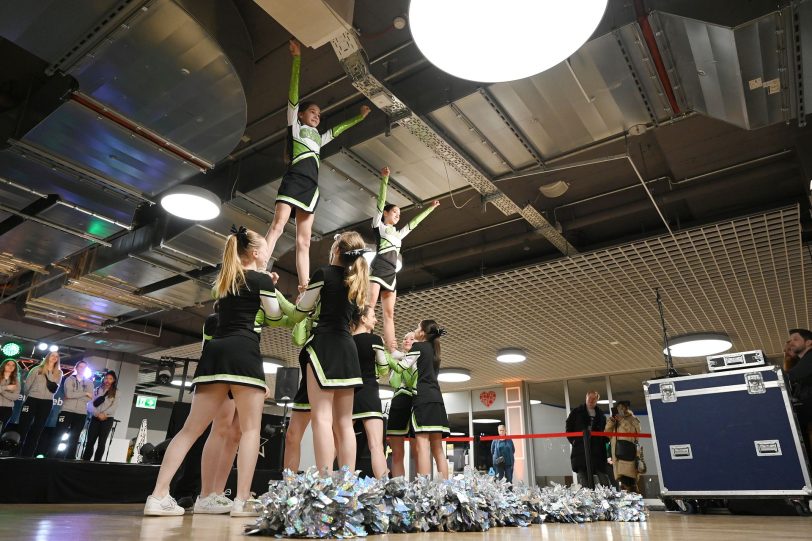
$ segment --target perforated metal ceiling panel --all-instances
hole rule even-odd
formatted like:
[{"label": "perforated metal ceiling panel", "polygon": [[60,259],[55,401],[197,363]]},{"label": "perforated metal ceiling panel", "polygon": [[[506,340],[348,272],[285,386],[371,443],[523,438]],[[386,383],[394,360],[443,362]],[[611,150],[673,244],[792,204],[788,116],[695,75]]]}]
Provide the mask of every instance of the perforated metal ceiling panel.
[{"label": "perforated metal ceiling panel", "polygon": [[[473,388],[516,379],[539,381],[655,368],[662,366],[662,333],[653,290],[661,288],[670,335],[712,330],[729,333],[736,350],[764,349],[770,355],[782,350],[788,328],[810,325],[810,300],[807,296],[810,264],[809,254],[802,250],[798,207],[791,207],[770,212],[608,249],[401,296],[395,309],[398,336],[414,328],[421,319],[434,318],[450,332],[443,340],[443,365],[470,368],[473,380],[465,384],[449,385],[448,389]],[[279,329],[264,330],[261,342],[263,354],[283,359],[295,367],[299,351],[290,344],[289,333]],[[494,360],[498,348],[519,347],[527,351],[528,361],[514,365],[501,365]],[[153,354],[197,358],[200,348],[198,343]]]}]

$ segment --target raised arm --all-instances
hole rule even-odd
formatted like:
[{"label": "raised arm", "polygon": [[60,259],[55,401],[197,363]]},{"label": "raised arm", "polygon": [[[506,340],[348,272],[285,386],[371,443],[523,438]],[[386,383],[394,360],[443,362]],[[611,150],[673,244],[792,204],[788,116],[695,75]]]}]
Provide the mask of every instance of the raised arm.
[{"label": "raised arm", "polygon": [[372,221],[372,227],[375,228],[379,226],[382,220],[384,208],[386,204],[386,199],[390,170],[387,166],[381,169],[381,181],[376,206],[376,213]]},{"label": "raised arm", "polygon": [[360,109],[360,114],[342,122],[322,134],[321,135],[321,145],[322,147],[331,141],[345,131],[359,123],[366,118],[370,111],[369,107],[363,104]]},{"label": "raised arm", "polygon": [[416,216],[409,221],[408,224],[399,230],[399,234],[401,239],[405,237],[413,230],[433,211],[440,205],[440,201],[436,200],[432,202],[432,204],[425,209]]},{"label": "raised arm", "polygon": [[297,41],[291,40],[289,44],[289,48],[292,58],[292,63],[290,84],[288,97],[287,114],[288,126],[294,126],[297,118],[299,103],[299,86],[301,59],[300,46]]}]

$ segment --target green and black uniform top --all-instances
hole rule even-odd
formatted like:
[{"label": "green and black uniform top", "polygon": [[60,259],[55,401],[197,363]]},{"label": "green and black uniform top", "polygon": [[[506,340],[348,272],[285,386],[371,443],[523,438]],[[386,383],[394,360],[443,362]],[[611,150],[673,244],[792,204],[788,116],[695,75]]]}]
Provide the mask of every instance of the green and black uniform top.
[{"label": "green and black uniform top", "polygon": [[229,293],[218,301],[218,323],[212,335],[214,339],[230,336],[240,336],[250,338],[258,342],[264,320],[276,321],[282,319],[282,314],[276,296],[275,287],[270,275],[252,270],[244,270],[245,282],[236,295]]},{"label": "green and black uniform top", "polygon": [[405,226],[398,230],[394,225],[384,223],[383,216],[388,186],[388,176],[383,176],[381,182],[377,202],[376,213],[372,221],[372,227],[375,237],[377,252],[370,269],[370,279],[388,290],[392,291],[396,290],[396,281],[397,263],[403,239],[413,230],[434,210],[435,206],[429,206],[409,221]]},{"label": "green and black uniform top", "polygon": [[443,398],[437,378],[437,367],[435,361],[434,348],[430,342],[415,342],[406,357],[417,355],[416,364],[417,379],[416,386],[416,392],[413,404],[415,406],[432,403],[443,403]]},{"label": "green and black uniform top", "polygon": [[354,334],[353,337],[358,351],[362,377],[365,381],[376,381],[383,371],[388,370],[389,366],[389,362],[384,347],[382,339],[379,335],[365,332],[364,333]]},{"label": "green and black uniform top", "polygon": [[219,319],[219,314],[216,312],[207,316],[203,326],[203,338],[204,344],[213,338],[217,328]]},{"label": "green and black uniform top", "polygon": [[348,299],[348,290],[344,282],[345,276],[345,270],[344,266],[329,265],[317,269],[312,276],[307,289],[296,306],[296,311],[303,315],[312,312],[318,308],[319,312],[318,319],[314,322],[311,336],[327,333],[338,333],[350,335],[350,322],[356,306]]},{"label": "green and black uniform top", "polygon": [[[289,128],[288,152],[290,163],[286,176],[292,174],[310,179],[313,183],[317,183],[321,148],[348,129],[363,120],[363,115],[358,115],[342,122],[323,133],[319,133],[318,129],[302,123],[298,117],[300,103],[299,98],[299,80],[301,61],[301,56],[293,56],[292,68],[287,108],[288,130]],[[303,204],[309,204],[311,201],[303,201],[283,193],[277,194],[277,200],[285,201],[299,207]],[[318,189],[312,199],[313,208],[318,199]]]}]

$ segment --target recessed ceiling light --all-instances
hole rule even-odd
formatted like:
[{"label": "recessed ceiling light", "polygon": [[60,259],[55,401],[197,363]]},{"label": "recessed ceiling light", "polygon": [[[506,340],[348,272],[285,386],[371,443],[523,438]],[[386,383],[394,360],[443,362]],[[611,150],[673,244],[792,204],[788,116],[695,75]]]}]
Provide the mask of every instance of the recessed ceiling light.
[{"label": "recessed ceiling light", "polygon": [[195,186],[179,186],[172,189],[161,198],[161,205],[166,211],[175,216],[186,219],[200,221],[212,220],[220,214],[221,201],[215,194],[208,190]]},{"label": "recessed ceiling light", "polygon": [[50,352],[58,352],[59,350],[59,346],[55,344],[48,346],[49,353]]},{"label": "recessed ceiling light", "polygon": [[526,356],[523,350],[518,348],[503,348],[498,351],[497,356],[497,361],[503,363],[515,363],[522,362],[526,360]]},{"label": "recessed ceiling light", "polygon": [[450,436],[466,436],[466,433],[464,432],[450,432]]},{"label": "recessed ceiling light", "polygon": [[474,419],[473,418],[472,423],[477,424],[493,424],[502,423],[502,421],[498,419],[488,418],[481,418],[479,419]]},{"label": "recessed ceiling light", "polygon": [[470,370],[463,368],[441,368],[436,379],[440,382],[455,383],[468,381],[471,379]]},{"label": "recessed ceiling light", "polygon": [[[732,346],[732,343],[727,335],[720,333],[693,333],[675,337],[669,341],[669,349],[673,357],[698,357],[716,354],[729,350]],[[668,353],[665,348],[662,353]]]},{"label": "recessed ceiling light", "polygon": [[[182,382],[180,379],[176,379],[171,382],[171,385],[176,386],[181,386]],[[185,383],[185,387],[190,387],[192,386],[192,382],[190,381],[186,381]]]},{"label": "recessed ceiling light", "polygon": [[541,404],[541,401],[539,400],[532,399],[529,401],[530,405],[537,405]]},{"label": "recessed ceiling light", "polygon": [[48,344],[43,342],[40,342],[37,347],[40,351],[45,351],[47,348],[48,350]]},{"label": "recessed ceiling light", "polygon": [[408,18],[413,38],[423,55],[438,68],[460,78],[484,82],[512,81],[540,73],[560,63],[577,51],[592,35],[603,17],[608,0],[583,0],[578,2],[525,0],[502,0],[497,3],[493,2],[464,0],[410,0]]}]

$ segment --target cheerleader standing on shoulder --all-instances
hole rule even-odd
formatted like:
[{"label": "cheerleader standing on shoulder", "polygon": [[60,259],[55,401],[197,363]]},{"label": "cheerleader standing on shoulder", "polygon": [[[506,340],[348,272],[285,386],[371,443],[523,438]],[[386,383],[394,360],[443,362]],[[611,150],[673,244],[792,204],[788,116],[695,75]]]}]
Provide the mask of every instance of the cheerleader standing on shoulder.
[{"label": "cheerleader standing on shoulder", "polygon": [[371,110],[367,105],[361,106],[359,115],[340,123],[326,132],[319,134],[318,128],[320,121],[320,107],[314,103],[306,102],[299,104],[299,76],[301,61],[301,48],[298,42],[291,40],[289,46],[292,59],[292,68],[287,109],[289,137],[288,156],[290,164],[282,179],[276,199],[273,222],[265,237],[271,256],[288,220],[292,211],[296,221],[296,264],[300,291],[304,290],[309,276],[309,248],[315,209],[319,199],[318,178],[320,159],[320,149],[339,135],[365,118]]},{"label": "cheerleader standing on shoulder", "polygon": [[386,199],[390,170],[385,166],[381,171],[381,181],[377,204],[377,211],[372,221],[372,226],[376,240],[377,253],[372,263],[370,273],[370,295],[369,304],[374,309],[380,294],[381,299],[384,329],[384,341],[390,352],[395,350],[394,312],[396,300],[396,283],[399,255],[403,239],[423,221],[440,203],[436,200],[399,230],[395,227],[400,219],[400,208],[393,204],[386,204]]},{"label": "cheerleader standing on shoulder", "polygon": [[219,320],[213,338],[206,344],[193,380],[194,393],[190,412],[181,430],[172,440],[166,451],[152,495],[147,498],[144,515],[182,515],[184,511],[169,494],[169,484],[192,445],[208,426],[228,399],[229,391],[233,395],[241,432],[237,464],[238,474],[236,498],[231,509],[231,516],[241,517],[258,515],[249,500],[251,483],[259,450],[259,439],[262,409],[267,390],[259,349],[259,336],[262,324],[259,313],[272,320],[282,320],[272,275],[260,270],[266,269],[269,256],[266,241],[259,234],[241,227],[228,236],[224,250],[222,266],[215,282],[214,290],[219,306]]},{"label": "cheerleader standing on shoulder", "polygon": [[337,236],[330,250],[330,265],[319,269],[314,273],[306,290],[298,301],[294,313],[289,315],[296,323],[318,308],[318,321],[300,354],[300,364],[304,366],[308,398],[310,404],[316,466],[321,471],[330,471],[337,451],[339,466],[355,467],[356,443],[352,424],[353,390],[362,384],[358,352],[350,333],[350,321],[354,311],[365,304],[368,292],[368,266],[362,255],[366,249],[363,239],[357,232],[346,232]]}]

